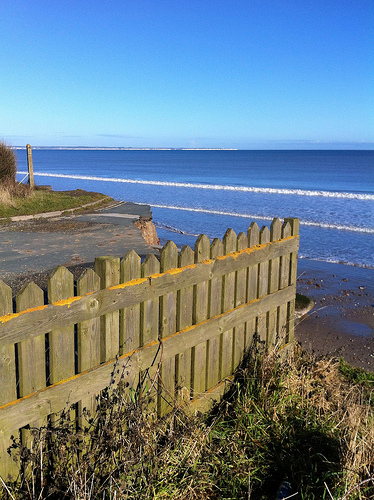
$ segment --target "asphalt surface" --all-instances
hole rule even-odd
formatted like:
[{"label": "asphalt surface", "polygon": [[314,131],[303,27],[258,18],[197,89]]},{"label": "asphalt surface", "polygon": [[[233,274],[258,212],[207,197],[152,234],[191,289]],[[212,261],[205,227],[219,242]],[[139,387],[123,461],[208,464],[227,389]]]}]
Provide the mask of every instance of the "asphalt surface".
[{"label": "asphalt surface", "polygon": [[0,278],[6,281],[12,276],[22,274],[48,271],[59,265],[70,266],[92,263],[97,256],[111,255],[123,258],[129,250],[134,250],[141,256],[151,253],[158,253],[157,249],[146,244],[140,229],[136,228],[133,223],[141,218],[152,219],[152,214],[149,206],[132,203],[118,202],[109,207],[86,214],[55,217],[41,220],[37,218],[27,221],[12,222],[8,225],[0,226]]}]

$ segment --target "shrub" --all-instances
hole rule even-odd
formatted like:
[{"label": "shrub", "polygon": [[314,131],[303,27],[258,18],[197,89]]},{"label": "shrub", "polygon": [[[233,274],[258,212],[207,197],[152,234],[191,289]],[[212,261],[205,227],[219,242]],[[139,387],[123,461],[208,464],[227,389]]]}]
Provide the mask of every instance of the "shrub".
[{"label": "shrub", "polygon": [[0,183],[4,183],[9,182],[15,183],[16,177],[17,165],[17,161],[16,156],[12,148],[2,141],[0,141]]}]

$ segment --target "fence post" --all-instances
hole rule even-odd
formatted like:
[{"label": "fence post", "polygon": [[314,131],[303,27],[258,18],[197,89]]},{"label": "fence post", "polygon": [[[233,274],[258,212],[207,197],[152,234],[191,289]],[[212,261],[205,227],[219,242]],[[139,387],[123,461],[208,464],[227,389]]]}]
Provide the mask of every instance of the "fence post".
[{"label": "fence post", "polygon": [[[277,331],[278,315],[278,308],[269,311],[268,336],[268,347],[273,346],[279,339],[281,333]],[[269,293],[273,293],[279,290],[279,281],[280,257],[271,260],[269,264]],[[274,218],[271,224],[270,229],[270,238],[271,242],[276,241],[281,239],[281,232],[282,228],[280,220],[278,218]]]},{"label": "fence post", "polygon": [[[235,328],[234,344],[233,348],[234,370],[239,364],[243,357],[245,349],[245,322]],[[247,267],[236,272],[235,304],[236,308],[246,303],[247,281]],[[248,245],[248,236],[242,232],[237,235],[237,250],[244,250]]]},{"label": "fence post", "polygon": [[26,146],[27,154],[27,158],[28,170],[29,176],[28,181],[30,188],[34,188],[35,187],[33,169],[33,164],[32,153],[32,149],[30,144],[27,144]]},{"label": "fence post", "polygon": [[[222,333],[208,340],[207,373],[207,390],[208,390],[215,386],[220,381],[221,361],[221,354]],[[209,284],[209,312],[208,317],[211,318],[222,313],[222,296],[223,292],[222,287],[222,276],[211,280]],[[216,237],[211,244],[210,253],[211,259],[214,259],[224,254],[223,244],[221,240]]]},{"label": "fence post", "polygon": [[[166,414],[172,407],[175,394],[175,356],[170,358],[164,359],[160,368],[158,407],[158,413],[162,416]],[[159,320],[160,326],[159,330],[160,340],[176,332],[177,296],[177,292],[170,292],[160,297],[160,315]],[[161,251],[160,260],[160,272],[163,273],[178,267],[178,250],[176,246],[172,241],[168,241]]]},{"label": "fence post", "polygon": [[[249,302],[258,298],[258,286],[259,268],[258,264],[248,268],[247,291],[247,296],[246,301]],[[259,244],[259,227],[256,222],[252,222],[247,232],[248,242],[248,247],[252,248]],[[254,318],[247,322],[246,326],[246,330],[245,345],[247,349],[251,346],[253,339],[254,334],[257,333],[257,318]]]},{"label": "fence post", "polygon": [[[191,382],[193,398],[206,391],[206,364],[207,342],[203,342],[192,348]],[[194,302],[193,321],[195,325],[207,319],[208,313],[208,294],[209,282],[202,282],[194,286]],[[205,234],[201,234],[196,241],[195,246],[195,263],[210,259],[210,243],[209,239]]]},{"label": "fence post", "polygon": [[[12,343],[11,345],[0,348],[0,368],[2,387],[0,393],[0,405],[5,404],[17,398],[16,383],[15,346]],[[5,435],[0,431],[0,476],[5,478],[9,475],[17,476],[19,467],[19,463],[14,461],[7,452],[12,443],[10,436]],[[12,301],[12,289],[0,280],[0,315],[4,315],[13,312]]]},{"label": "fence post", "polygon": [[[119,325],[119,311],[118,311],[101,316],[101,336],[100,361],[105,362],[115,358],[119,353],[120,346]],[[119,284],[120,280],[120,259],[112,256],[95,257],[95,272],[100,278],[100,284],[102,290]]]},{"label": "fence post", "polygon": [[[294,341],[294,331],[295,309],[295,298],[289,302],[288,321],[289,328],[288,329],[288,342]],[[297,274],[297,260],[298,256],[297,252],[292,252],[290,258],[290,270],[289,285],[296,284]],[[289,222],[291,227],[291,236],[299,236],[299,218],[285,218],[284,221],[285,223]]]},{"label": "fence post", "polygon": [[[178,392],[178,400],[187,402],[190,400],[191,386],[191,348],[179,353],[176,357],[176,384]],[[177,293],[177,330],[179,331],[193,324],[193,286],[185,288],[181,288]],[[190,265],[194,263],[194,252],[190,247],[185,245],[180,252],[178,258],[178,266],[179,268]]]},{"label": "fence post", "polygon": [[[265,297],[269,292],[269,261],[264,261],[259,264],[258,291],[258,298]],[[268,347],[268,313],[263,313],[258,317],[258,321],[257,325],[259,337],[261,342],[264,342],[265,347]],[[263,226],[260,231],[260,244],[265,244],[270,242],[270,232],[267,226]]]}]

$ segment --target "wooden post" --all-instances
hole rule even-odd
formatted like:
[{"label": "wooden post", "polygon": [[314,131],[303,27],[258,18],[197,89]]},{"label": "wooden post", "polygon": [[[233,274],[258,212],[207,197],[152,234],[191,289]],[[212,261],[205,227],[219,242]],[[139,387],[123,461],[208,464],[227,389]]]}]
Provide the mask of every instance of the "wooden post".
[{"label": "wooden post", "polygon": [[[235,332],[233,350],[233,369],[235,370],[241,361],[245,350],[245,322],[235,328]],[[238,307],[246,303],[247,281],[247,268],[244,268],[236,272],[235,307]],[[248,247],[248,236],[242,232],[237,236],[237,250],[242,250]]]},{"label": "wooden post", "polygon": [[[158,341],[159,323],[159,296],[141,303],[140,312],[141,316],[140,321],[140,341],[141,347],[151,342]],[[149,368],[141,372],[140,395],[145,396],[149,399],[148,406],[153,410],[157,410],[157,393],[154,389],[150,391],[156,384],[156,379],[158,372],[158,366],[153,363]],[[147,277],[160,272],[160,263],[155,255],[149,253],[141,265],[141,277]],[[150,284],[153,282],[150,279]]]},{"label": "wooden post", "polygon": [[[160,368],[160,377],[158,381],[158,413],[162,416],[171,410],[173,404],[175,393],[175,356],[170,358],[164,359]],[[159,320],[160,326],[159,328],[160,340],[176,332],[177,296],[177,292],[170,292],[160,297],[160,313]],[[178,250],[176,246],[172,241],[168,241],[161,251],[160,259],[161,269],[161,273],[166,272],[171,269],[178,267]]]},{"label": "wooden post", "polygon": [[[222,358],[220,379],[222,379],[231,375],[233,371],[234,358],[233,353],[235,329],[231,329],[223,332],[222,337],[221,352]],[[226,312],[234,308],[235,302],[235,283],[236,273],[234,272],[223,275],[222,312]],[[237,236],[233,229],[228,229],[225,234],[223,240],[224,254],[226,255],[232,252],[235,252],[237,248]]]},{"label": "wooden post", "polygon": [[[206,389],[208,390],[215,386],[220,381],[221,361],[221,356],[222,332],[208,340],[207,347],[208,351],[207,358],[207,385]],[[211,318],[220,315],[222,311],[222,284],[223,278],[219,277],[211,280],[209,284],[209,298],[208,317]],[[210,255],[211,259],[214,259],[224,254],[223,244],[221,240],[216,237],[211,244]]]},{"label": "wooden post", "polygon": [[30,144],[28,144],[26,145],[27,155],[27,160],[29,177],[28,181],[30,188],[34,188],[35,187],[33,169],[33,164],[32,153],[32,149]]},{"label": "wooden post", "polygon": [[[0,401],[0,405],[6,404],[17,398],[16,379],[15,348],[12,343],[8,346],[3,346],[0,350],[0,376],[1,382]],[[14,477],[18,474],[19,465],[19,461],[15,462],[11,456],[7,453],[7,449],[12,445],[12,441],[9,435],[5,435],[0,428],[0,476],[6,478],[8,474]],[[13,312],[12,301],[12,289],[0,280],[0,315],[4,315]]]},{"label": "wooden post", "polygon": [[[259,264],[258,291],[258,297],[260,298],[265,297],[268,293],[269,285],[268,281],[269,271],[269,261],[265,260]],[[259,314],[257,326],[260,341],[264,343],[267,348],[267,335],[268,317],[268,313],[264,313],[260,315]],[[267,226],[263,226],[260,231],[260,244],[265,244],[270,242],[270,232]]]},{"label": "wooden post", "polygon": [[[176,356],[176,384],[178,392],[178,400],[187,402],[190,400],[191,384],[191,349],[187,349]],[[193,324],[193,287],[191,286],[186,288],[181,288],[177,293],[177,330],[179,331]],[[184,246],[178,256],[178,267],[183,267],[194,263],[194,251],[188,246]]]},{"label": "wooden post", "polygon": [[[294,330],[295,308],[295,298],[289,302],[289,316],[288,323],[289,327],[288,332],[288,337],[287,341],[290,342],[294,340]],[[296,284],[297,276],[297,260],[298,256],[297,252],[293,252],[290,256],[290,278],[289,285]],[[284,221],[285,223],[289,223],[291,227],[292,236],[299,236],[299,218],[285,218]]]},{"label": "wooden post", "polygon": [[[277,331],[278,321],[278,309],[274,309],[269,312],[268,333],[268,347],[272,346],[279,340],[281,332]],[[269,262],[269,293],[275,293],[279,288],[279,281],[280,257],[273,259]],[[271,224],[270,229],[270,241],[277,241],[281,239],[281,235],[282,227],[280,220],[278,218],[274,218]]]},{"label": "wooden post", "polygon": [[[193,398],[206,391],[206,364],[207,342],[202,342],[192,348],[191,382]],[[194,301],[193,320],[194,324],[198,324],[206,320],[208,315],[208,292],[209,282],[207,281],[195,285],[194,290]],[[204,234],[200,234],[195,244],[195,263],[204,261],[210,258],[210,242],[208,237]]]},{"label": "wooden post", "polygon": [[[247,295],[247,303],[258,298],[258,286],[259,266],[258,264],[248,268]],[[253,339],[254,334],[257,333],[257,318],[253,318],[247,322],[246,326],[246,330],[245,345],[247,349],[252,345]],[[248,247],[252,248],[259,244],[259,228],[256,222],[252,222],[247,232],[248,242]]]},{"label": "wooden post", "polygon": [[[119,353],[120,346],[119,325],[119,310],[101,316],[101,341],[100,358],[101,362],[105,362],[115,358]],[[100,278],[100,284],[102,290],[119,284],[120,280],[120,259],[113,256],[95,257],[95,272]]]}]

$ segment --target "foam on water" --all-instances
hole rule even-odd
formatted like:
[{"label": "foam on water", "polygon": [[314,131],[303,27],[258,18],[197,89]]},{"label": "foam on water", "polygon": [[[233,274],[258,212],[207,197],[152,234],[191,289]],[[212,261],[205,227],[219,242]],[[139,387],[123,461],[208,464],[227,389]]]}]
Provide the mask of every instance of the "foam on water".
[{"label": "foam on water", "polygon": [[[177,187],[185,188],[202,189],[220,191],[234,191],[246,193],[259,193],[304,196],[313,196],[332,198],[352,199],[374,201],[374,195],[368,194],[330,191],[305,190],[299,189],[282,189],[240,186],[205,184],[185,183],[165,181],[131,179],[125,178],[117,178],[68,174],[48,173],[37,172],[33,176],[39,176],[61,178],[87,180],[105,182],[112,182],[132,184],[138,184],[154,186]],[[19,174],[26,174],[28,173],[20,170]]]}]

